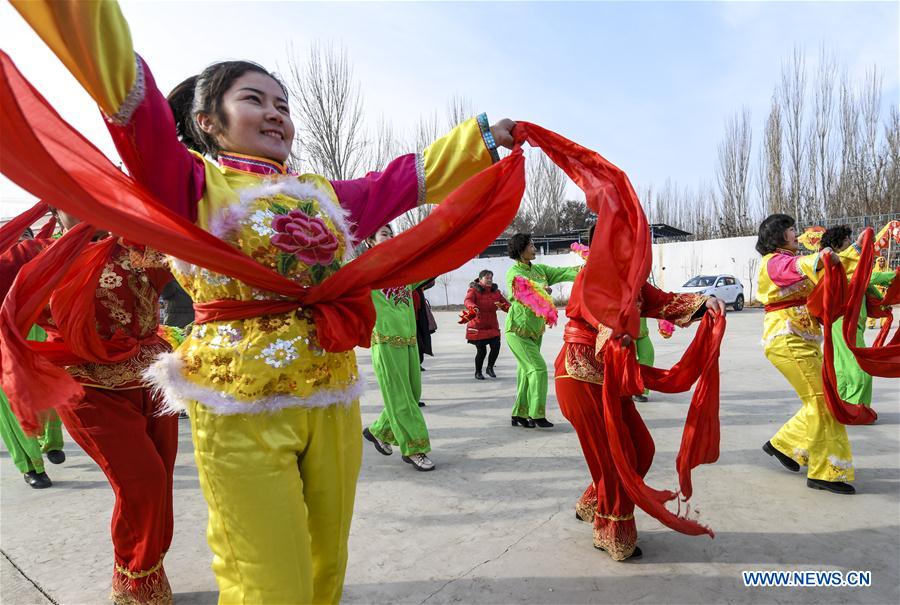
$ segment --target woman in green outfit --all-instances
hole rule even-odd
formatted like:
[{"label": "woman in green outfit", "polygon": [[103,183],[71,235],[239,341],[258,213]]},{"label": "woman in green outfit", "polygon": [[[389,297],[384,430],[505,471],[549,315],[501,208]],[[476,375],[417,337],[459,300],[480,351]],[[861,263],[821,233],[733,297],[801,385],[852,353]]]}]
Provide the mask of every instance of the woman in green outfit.
[{"label": "woman in green outfit", "polygon": [[536,258],[537,251],[530,234],[517,233],[511,237],[508,243],[508,256],[517,262],[506,273],[506,282],[511,304],[507,317],[505,330],[508,344],[517,362],[517,392],[511,420],[512,426],[551,428],[553,424],[546,419],[546,401],[548,385],[547,366],[540,349],[546,320],[535,313],[529,301],[515,291],[514,280],[518,277],[524,278],[529,287],[536,294],[546,291],[547,287],[556,283],[574,280],[581,267],[555,267],[531,262]]},{"label": "woman in green outfit", "polygon": [[[372,362],[385,405],[378,419],[363,431],[364,438],[371,442],[379,453],[390,456],[393,452],[392,446],[399,446],[403,461],[410,464],[418,471],[433,471],[436,467],[427,455],[431,450],[428,431],[419,403],[421,392],[421,367],[419,363],[415,314],[412,302],[412,290],[420,284],[376,291],[371,293],[376,312],[376,321],[371,340]],[[365,241],[369,248],[394,237],[392,228],[386,224]]]},{"label": "woman in green outfit", "polygon": [[[5,394],[0,389],[0,435],[17,469],[23,474],[25,482],[35,489],[49,488],[53,484],[44,469],[43,454],[54,464],[61,464],[65,459],[60,418],[52,411],[45,425],[43,434],[37,438],[25,435],[11,409]],[[39,326],[33,326],[28,336],[29,340],[42,341],[46,339],[46,334]]]},{"label": "woman in green outfit", "polygon": [[[854,356],[845,343],[843,335],[843,321],[836,321],[832,326],[832,336],[835,372],[839,394],[844,401],[871,407],[872,393],[872,377],[859,367]],[[838,253],[851,245],[852,230],[846,225],[828,228],[821,237],[820,248],[828,247]],[[880,298],[875,286],[890,286],[895,274],[894,272],[872,271],[868,293]],[[856,347],[866,347],[864,332],[868,317],[865,304],[862,304],[856,327]]]}]

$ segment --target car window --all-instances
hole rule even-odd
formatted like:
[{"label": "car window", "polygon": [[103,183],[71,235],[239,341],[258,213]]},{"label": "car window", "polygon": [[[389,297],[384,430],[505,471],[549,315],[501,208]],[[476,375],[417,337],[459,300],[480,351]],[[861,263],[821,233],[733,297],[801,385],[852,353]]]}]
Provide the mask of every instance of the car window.
[{"label": "car window", "polygon": [[720,278],[716,283],[716,287],[720,287],[724,285],[725,285],[726,281],[725,278]]},{"label": "car window", "polygon": [[735,280],[732,278],[725,278],[725,285],[735,285]]},{"label": "car window", "polygon": [[696,276],[684,284],[684,287],[708,287],[714,284],[715,278],[714,276]]}]

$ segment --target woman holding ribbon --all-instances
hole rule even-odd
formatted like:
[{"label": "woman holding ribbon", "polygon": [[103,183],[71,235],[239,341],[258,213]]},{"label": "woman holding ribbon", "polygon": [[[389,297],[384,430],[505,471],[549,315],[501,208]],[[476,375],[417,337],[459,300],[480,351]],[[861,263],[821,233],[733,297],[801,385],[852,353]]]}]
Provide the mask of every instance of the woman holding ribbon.
[{"label": "woman holding ribbon", "polygon": [[[468,120],[418,154],[403,155],[380,172],[350,181],[331,181],[316,175],[292,175],[285,165],[296,133],[285,86],[264,68],[246,61],[219,62],[181,83],[166,99],[158,90],[147,63],[133,51],[128,27],[115,3],[63,3],[16,1],[15,6],[100,105],[118,150],[130,174],[173,211],[298,285],[313,288],[341,269],[354,245],[403,212],[423,203],[439,203],[461,183],[497,160],[497,144],[511,146],[513,122],[506,119],[491,127],[483,114]],[[200,482],[209,507],[208,537],[222,602],[293,603],[340,601],[347,558],[347,543],[361,453],[358,399],[361,389],[353,350],[334,352],[324,347],[311,311],[234,313],[243,307],[282,309],[279,296],[230,277],[175,260],[172,273],[196,303],[197,325],[177,352],[162,356],[146,373],[146,379],[164,394],[168,408],[189,410]]]}]

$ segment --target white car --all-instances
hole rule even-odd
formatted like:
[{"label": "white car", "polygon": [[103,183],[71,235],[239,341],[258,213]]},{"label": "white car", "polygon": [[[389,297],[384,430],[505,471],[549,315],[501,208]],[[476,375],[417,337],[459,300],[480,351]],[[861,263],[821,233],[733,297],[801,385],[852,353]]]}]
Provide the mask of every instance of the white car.
[{"label": "white car", "polygon": [[720,275],[704,275],[696,276],[687,281],[682,287],[675,289],[676,293],[698,293],[717,297],[723,300],[727,305],[731,305],[736,312],[743,309],[745,300],[743,286],[739,280],[732,275],[722,274]]}]

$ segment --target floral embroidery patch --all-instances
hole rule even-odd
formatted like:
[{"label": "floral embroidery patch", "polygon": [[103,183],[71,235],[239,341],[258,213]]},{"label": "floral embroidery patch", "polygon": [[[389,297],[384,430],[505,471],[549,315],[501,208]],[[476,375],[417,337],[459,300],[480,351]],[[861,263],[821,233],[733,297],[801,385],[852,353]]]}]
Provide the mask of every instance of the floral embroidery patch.
[{"label": "floral embroidery patch", "polygon": [[107,263],[104,267],[99,280],[100,287],[107,289],[112,289],[120,287],[123,282],[123,278],[114,271],[114,267],[112,263]]},{"label": "floral embroidery patch", "polygon": [[301,338],[299,337],[289,340],[279,339],[269,345],[262,350],[261,354],[256,356],[256,359],[261,359],[268,365],[274,368],[281,368],[288,365],[298,358],[298,353],[294,343]]},{"label": "floral embroidery patch", "polygon": [[248,218],[252,229],[260,236],[271,236],[275,234],[275,230],[271,226],[272,221],[275,217],[275,213],[269,209],[259,209],[252,213]]},{"label": "floral embroidery patch", "polygon": [[279,251],[276,261],[276,268],[280,274],[288,276],[298,261],[308,266],[314,283],[319,283],[340,268],[340,261],[337,257],[341,242],[321,217],[313,216],[315,209],[314,203],[306,201],[300,203],[296,210],[274,201],[270,206],[273,217],[270,224],[273,234],[270,238],[271,245]]},{"label": "floral embroidery patch", "polygon": [[408,287],[404,286],[397,287],[382,289],[381,291],[387,300],[394,302],[395,305],[399,305],[404,304],[408,306],[410,303],[411,297],[411,293]]}]

